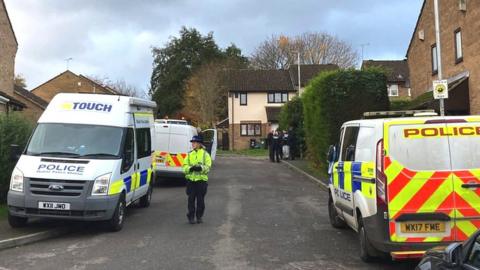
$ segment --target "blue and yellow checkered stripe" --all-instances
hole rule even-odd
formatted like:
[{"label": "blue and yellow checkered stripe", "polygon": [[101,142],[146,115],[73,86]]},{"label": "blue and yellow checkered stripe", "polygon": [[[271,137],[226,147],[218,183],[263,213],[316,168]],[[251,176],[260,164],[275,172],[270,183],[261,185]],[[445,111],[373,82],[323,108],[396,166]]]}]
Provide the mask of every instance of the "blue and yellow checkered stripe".
[{"label": "blue and yellow checkered stripe", "polygon": [[139,172],[133,174],[125,178],[114,181],[110,184],[109,191],[108,195],[114,195],[122,192],[123,188],[128,193],[141,187],[150,184],[152,175],[152,169],[149,169]]},{"label": "blue and yellow checkered stripe", "polygon": [[353,193],[360,191],[365,197],[370,198],[375,198],[375,184],[370,182],[365,179],[374,179],[374,162],[339,162],[334,164],[335,168],[334,173],[331,175],[330,182],[333,186],[346,192]]}]

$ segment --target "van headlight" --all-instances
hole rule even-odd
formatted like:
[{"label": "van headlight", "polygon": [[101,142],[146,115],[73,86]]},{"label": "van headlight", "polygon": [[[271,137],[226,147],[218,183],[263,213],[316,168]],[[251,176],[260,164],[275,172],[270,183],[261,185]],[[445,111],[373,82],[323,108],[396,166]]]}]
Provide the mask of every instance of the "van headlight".
[{"label": "van headlight", "polygon": [[95,179],[92,191],[92,195],[96,195],[94,196],[101,195],[107,195],[108,193],[109,184],[111,175],[111,173],[110,173],[99,176]]},{"label": "van headlight", "polygon": [[24,186],[24,179],[23,172],[19,170],[19,169],[15,167],[15,169],[13,170],[10,182],[10,190],[19,192],[23,192]]}]

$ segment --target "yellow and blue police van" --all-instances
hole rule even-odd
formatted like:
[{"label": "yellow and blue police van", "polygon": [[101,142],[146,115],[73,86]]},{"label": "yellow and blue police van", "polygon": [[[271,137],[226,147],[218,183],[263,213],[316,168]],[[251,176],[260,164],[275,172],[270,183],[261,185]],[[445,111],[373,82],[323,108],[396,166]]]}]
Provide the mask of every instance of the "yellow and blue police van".
[{"label": "yellow and blue police van", "polygon": [[338,144],[330,147],[328,155],[330,180],[328,206],[330,222],[334,227],[339,228],[347,226],[358,232],[360,247],[360,257],[366,262],[374,257],[389,254],[394,259],[420,258],[425,251],[435,246],[442,245],[465,240],[480,228],[480,139],[480,116],[450,116],[446,117],[428,116],[357,120],[344,123],[341,128]]},{"label": "yellow and blue police van", "polygon": [[63,93],[55,96],[39,119],[26,147],[22,152],[13,146],[12,153],[18,151],[18,160],[11,176],[10,187],[7,198],[9,223],[13,227],[24,226],[31,217],[96,221],[104,221],[113,232],[122,229],[125,217],[125,207],[137,201],[143,207],[149,207],[152,195],[152,143],[154,119],[153,112],[157,103],[147,100],[133,97],[95,94],[67,94]]}]

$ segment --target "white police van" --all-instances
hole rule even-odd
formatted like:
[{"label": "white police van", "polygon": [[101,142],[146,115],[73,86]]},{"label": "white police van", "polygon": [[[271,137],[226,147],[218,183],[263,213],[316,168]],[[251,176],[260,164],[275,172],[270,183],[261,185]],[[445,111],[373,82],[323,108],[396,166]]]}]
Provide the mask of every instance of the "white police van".
[{"label": "white police van", "polygon": [[24,226],[30,218],[37,217],[61,219],[88,220],[92,221],[104,220],[111,230],[117,231],[122,228],[125,216],[125,207],[138,200],[141,206],[149,207],[152,191],[152,142],[154,117],[152,113],[157,104],[151,101],[132,97],[94,94],[58,94],[52,100],[40,118],[24,152],[17,151],[19,159],[12,173],[7,202],[9,211],[7,216],[12,227]]}]

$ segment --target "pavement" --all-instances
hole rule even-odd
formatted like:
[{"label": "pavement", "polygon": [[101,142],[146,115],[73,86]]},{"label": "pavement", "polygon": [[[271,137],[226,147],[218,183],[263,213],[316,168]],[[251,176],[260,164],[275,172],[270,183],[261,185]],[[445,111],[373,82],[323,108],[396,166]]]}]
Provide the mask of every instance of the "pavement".
[{"label": "pavement", "polygon": [[185,187],[172,180],[161,186],[155,188],[151,208],[143,209],[135,206],[128,208],[124,229],[116,233],[109,233],[95,223],[84,223],[69,225],[70,233],[56,238],[10,249],[0,251],[0,269],[191,269],[278,269],[282,270],[299,269],[414,269],[417,262],[403,262],[379,261],[369,264],[363,263],[358,257],[358,241],[356,233],[348,229],[339,230],[331,227],[328,220],[327,205],[327,193],[308,177],[285,164],[272,163],[267,160],[236,157],[218,157],[211,172],[206,203],[207,207],[203,224],[189,225],[186,219],[186,202]]}]

